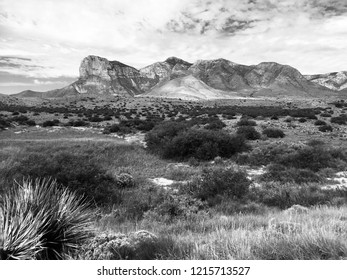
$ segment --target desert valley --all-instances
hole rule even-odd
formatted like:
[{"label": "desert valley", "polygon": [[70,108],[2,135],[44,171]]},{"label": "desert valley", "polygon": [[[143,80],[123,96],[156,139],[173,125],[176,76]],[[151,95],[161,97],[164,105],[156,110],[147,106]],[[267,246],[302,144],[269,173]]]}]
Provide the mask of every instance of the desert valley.
[{"label": "desert valley", "polygon": [[[266,62],[249,66],[234,63],[225,59],[201,60],[191,63],[175,57],[138,69],[119,62],[96,56],[88,56],[82,60],[77,81],[64,88],[44,92],[26,91],[11,95],[0,95],[0,191],[3,199],[0,208],[1,230],[1,259],[347,259],[347,72],[311,75],[303,75],[293,67],[272,62]],[[62,226],[57,220],[64,221]]]}]

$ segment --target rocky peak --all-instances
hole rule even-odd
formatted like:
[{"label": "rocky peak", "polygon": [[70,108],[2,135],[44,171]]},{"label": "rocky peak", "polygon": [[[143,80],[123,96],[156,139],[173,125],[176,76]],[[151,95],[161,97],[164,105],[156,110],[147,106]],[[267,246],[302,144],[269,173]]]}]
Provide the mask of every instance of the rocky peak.
[{"label": "rocky peak", "polygon": [[339,72],[334,72],[325,74],[309,75],[305,75],[305,78],[310,81],[315,83],[333,90],[339,91],[347,88],[347,71],[343,71]]},{"label": "rocky peak", "polygon": [[178,64],[184,66],[190,67],[193,64],[188,62],[187,62],[179,58],[175,57],[170,57],[166,59],[165,62],[172,66],[172,68]]}]

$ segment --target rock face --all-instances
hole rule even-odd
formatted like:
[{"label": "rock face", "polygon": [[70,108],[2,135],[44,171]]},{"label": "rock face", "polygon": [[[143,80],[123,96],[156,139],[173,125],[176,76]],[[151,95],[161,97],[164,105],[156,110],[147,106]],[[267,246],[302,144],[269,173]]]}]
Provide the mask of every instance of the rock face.
[{"label": "rock face", "polygon": [[324,74],[312,75],[306,75],[305,78],[310,81],[333,90],[340,91],[342,90],[347,89],[347,71],[344,71],[340,72],[336,72]]},{"label": "rock face", "polygon": [[162,62],[157,62],[141,69],[137,69],[117,61],[110,61],[105,58],[91,55],[83,59],[80,66],[80,76],[78,80],[67,87],[43,93],[21,93],[17,97],[31,97],[35,95],[40,98],[59,98],[67,96],[86,95],[103,95],[134,96],[142,94],[152,96],[170,98],[195,99],[210,99],[252,97],[324,97],[335,94],[331,89],[342,88],[347,88],[347,72],[323,75],[308,76],[306,77],[293,67],[272,62],[264,62],[257,65],[242,65],[224,59],[208,60],[199,60],[193,64],[175,57],[171,57]]}]

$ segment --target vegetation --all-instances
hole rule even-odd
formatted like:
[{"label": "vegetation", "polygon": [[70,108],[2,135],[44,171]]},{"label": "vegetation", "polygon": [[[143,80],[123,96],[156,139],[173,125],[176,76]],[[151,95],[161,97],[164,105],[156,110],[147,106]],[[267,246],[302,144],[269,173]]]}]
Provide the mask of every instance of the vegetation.
[{"label": "vegetation", "polygon": [[83,242],[89,238],[91,231],[91,213],[86,203],[72,192],[57,186],[56,181],[44,180],[34,180],[27,179],[20,185],[10,188],[6,188],[6,192],[2,197],[0,203],[0,214],[1,220],[0,227],[0,259],[67,259],[76,251]]}]

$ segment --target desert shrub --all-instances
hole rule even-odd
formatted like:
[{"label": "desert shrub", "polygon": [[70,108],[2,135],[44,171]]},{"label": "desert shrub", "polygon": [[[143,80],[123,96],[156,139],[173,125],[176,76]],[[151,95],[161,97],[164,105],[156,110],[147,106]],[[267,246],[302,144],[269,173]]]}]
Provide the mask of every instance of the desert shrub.
[{"label": "desert shrub", "polygon": [[0,216],[4,217],[0,225],[0,259],[67,259],[90,235],[91,229],[90,225],[92,213],[88,208],[86,203],[72,192],[62,187],[58,187],[55,181],[45,180],[42,179],[33,181],[27,180],[22,183],[11,188],[7,187],[7,192],[1,197],[0,206]]},{"label": "desert shrub", "polygon": [[276,164],[272,164],[267,167],[267,172],[260,176],[260,180],[263,181],[274,181],[290,183],[290,182],[299,184],[311,182],[319,182],[323,180],[319,175],[310,170],[305,169],[289,168],[288,168],[283,165]]},{"label": "desert shrub", "polygon": [[87,155],[74,154],[67,152],[49,153],[33,152],[27,154],[20,158],[14,167],[6,173],[6,178],[20,180],[24,177],[40,178],[49,177],[56,179],[58,184],[62,184],[79,195],[85,196],[99,205],[107,205],[120,202],[120,195],[115,178],[107,174],[106,170],[99,165]]},{"label": "desert shrub", "polygon": [[26,124],[26,122],[30,119],[27,116],[23,115],[17,115],[13,117],[12,116],[11,121],[17,122],[18,124],[22,124],[22,125]]},{"label": "desert shrub", "polygon": [[241,171],[230,169],[216,168],[214,169],[204,169],[202,173],[201,177],[197,178],[191,183],[187,186],[185,186],[185,191],[194,197],[198,198],[202,200],[211,202],[215,196],[225,196],[239,199],[243,197],[247,194],[251,182],[247,177],[246,173]]},{"label": "desert shrub", "polygon": [[307,119],[306,118],[300,118],[297,120],[301,123],[303,123],[307,122]]},{"label": "desert shrub", "polygon": [[259,132],[255,130],[255,128],[251,126],[240,126],[237,130],[237,134],[242,135],[248,140],[255,140],[260,139],[261,136]]},{"label": "desert shrub", "polygon": [[317,146],[305,146],[293,153],[281,156],[277,159],[277,163],[283,164],[288,167],[292,167],[300,169],[308,169],[316,172],[324,168],[333,168],[340,169],[346,166],[347,160],[347,155],[345,150],[316,145]]},{"label": "desert shrub", "polygon": [[223,131],[212,131],[200,129],[190,129],[179,134],[170,141],[167,142],[162,149],[162,154],[164,158],[182,159],[188,159],[192,157],[202,160],[211,160],[217,156],[225,157],[229,157],[248,148],[243,137],[241,136],[232,136]]},{"label": "desert shrub", "polygon": [[164,150],[167,143],[181,132],[187,128],[186,124],[178,122],[168,121],[169,122],[164,122],[156,126],[150,131],[146,134],[145,139],[147,146],[148,150],[155,153],[162,154],[163,150]]},{"label": "desert shrub", "polygon": [[130,174],[126,173],[122,173],[116,176],[116,183],[117,187],[122,189],[131,188],[135,187],[136,185],[134,178]]},{"label": "desert shrub", "polygon": [[308,206],[328,204],[332,204],[336,201],[339,201],[336,198],[342,199],[345,203],[347,200],[347,190],[338,191],[334,190],[322,190],[320,185],[299,185],[291,183],[270,182],[263,184],[262,188],[253,188],[249,193],[248,197],[253,200],[264,204],[270,207],[277,207],[281,209],[286,209],[296,204],[309,207]]},{"label": "desert shrub", "polygon": [[326,122],[322,120],[316,120],[314,123],[314,125],[319,126],[326,125]]},{"label": "desert shrub", "polygon": [[347,118],[339,116],[337,117],[331,117],[330,122],[333,123],[341,125],[343,125],[347,124]]},{"label": "desert shrub", "polygon": [[268,128],[264,129],[262,133],[268,137],[271,138],[283,138],[285,135],[283,131],[279,129],[273,128]]},{"label": "desert shrub", "polygon": [[31,126],[35,126],[36,124],[37,123],[33,120],[28,119],[30,120],[26,121],[26,125]]},{"label": "desert shrub", "polygon": [[59,120],[56,119],[52,120],[45,121],[42,123],[42,127],[46,127],[57,126],[60,122]]},{"label": "desert shrub", "polygon": [[333,127],[330,125],[323,125],[319,127],[318,130],[322,132],[331,132],[333,131]]},{"label": "desert shrub", "polygon": [[328,113],[321,113],[320,116],[323,117],[331,117],[332,115]]},{"label": "desert shrub", "polygon": [[241,118],[239,122],[237,122],[237,126],[255,126],[257,125],[255,121],[253,120],[252,120],[245,118]]},{"label": "desert shrub", "polygon": [[83,245],[79,252],[78,259],[89,260],[148,260],[155,259],[160,247],[157,236],[149,232],[143,230],[141,231],[133,232],[127,235],[119,233],[115,234],[103,234],[95,237],[87,244]]},{"label": "desert shrub", "polygon": [[6,128],[11,126],[10,120],[9,122],[7,119],[6,119],[2,117],[0,117],[0,130],[2,130]]},{"label": "desert shrub", "polygon": [[293,153],[299,149],[299,147],[292,145],[284,143],[275,143],[255,148],[249,153],[245,153],[239,154],[236,160],[238,164],[247,164],[259,166],[260,165],[266,165],[277,162],[278,158],[282,156],[283,157]]},{"label": "desert shrub", "polygon": [[163,200],[155,207],[145,213],[144,217],[147,221],[154,220],[168,223],[178,219],[182,220],[183,219],[189,219],[194,218],[195,215],[206,208],[206,204],[199,199],[183,194],[177,194],[173,193],[171,194],[167,194]]},{"label": "desert shrub", "polygon": [[209,122],[204,128],[210,130],[219,130],[225,127],[226,126],[225,123],[218,118],[217,118],[215,119],[214,119],[210,121]]}]

